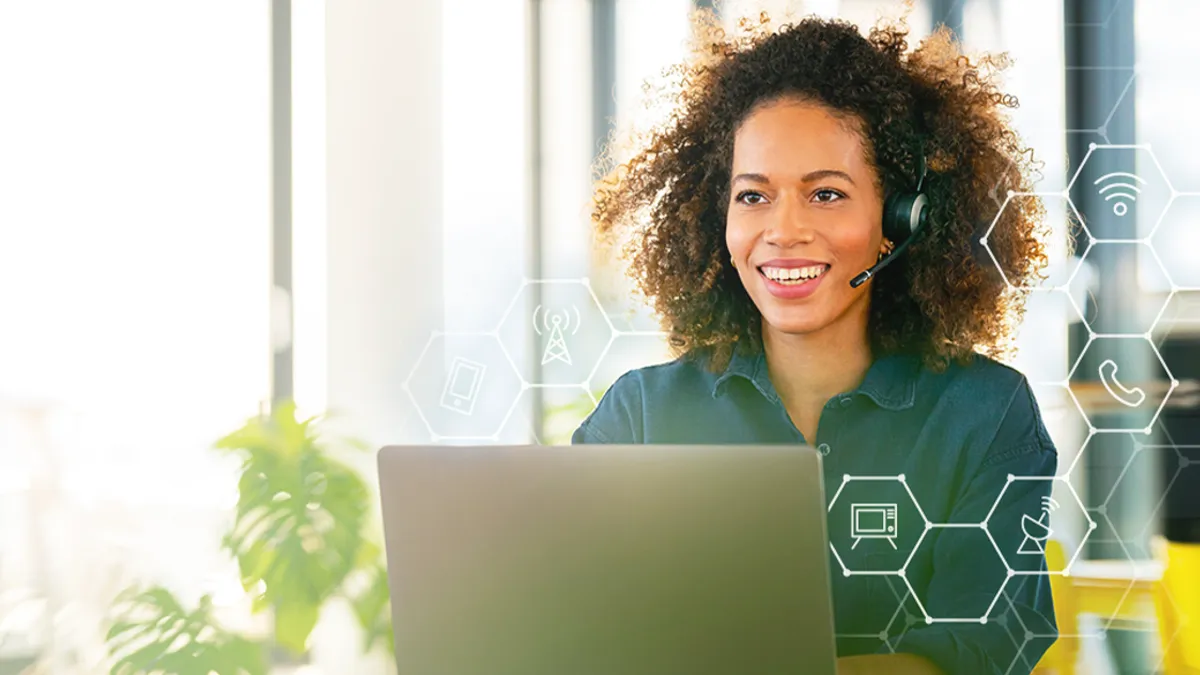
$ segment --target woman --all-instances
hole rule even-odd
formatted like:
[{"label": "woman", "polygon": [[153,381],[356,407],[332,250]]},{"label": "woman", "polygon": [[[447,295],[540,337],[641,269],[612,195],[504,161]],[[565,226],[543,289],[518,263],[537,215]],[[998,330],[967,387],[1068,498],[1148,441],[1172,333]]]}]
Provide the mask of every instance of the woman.
[{"label": "woman", "polygon": [[[775,30],[742,21],[740,34],[727,40],[711,16],[696,14],[704,39],[679,74],[668,123],[636,138],[635,154],[608,174],[597,189],[593,218],[602,235],[626,234],[632,274],[661,317],[678,359],[623,374],[573,435],[574,443],[807,443],[822,452],[829,512],[840,673],[1028,673],[1057,635],[1040,544],[1022,534],[1022,515],[1041,522],[1058,460],[1025,377],[996,360],[1008,350],[1024,304],[1019,288],[1037,282],[1046,263],[1038,200],[1014,200],[1001,210],[1005,190],[1029,191],[1032,162],[1000,109],[1017,103],[996,90],[987,71],[1005,67],[1002,59],[963,57],[943,30],[909,53],[904,25],[881,23],[865,38],[849,23],[811,18]],[[843,570],[892,571],[892,575],[837,574]]]}]

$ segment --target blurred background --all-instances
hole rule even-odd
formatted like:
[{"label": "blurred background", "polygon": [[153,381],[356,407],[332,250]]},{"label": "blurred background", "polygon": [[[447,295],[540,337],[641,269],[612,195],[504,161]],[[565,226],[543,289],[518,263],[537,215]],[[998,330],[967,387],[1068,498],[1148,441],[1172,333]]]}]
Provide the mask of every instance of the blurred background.
[{"label": "blurred background", "polygon": [[[777,23],[811,14],[848,19],[864,30],[904,6],[888,0],[591,0],[46,0],[0,0],[0,479],[0,675],[106,673],[124,657],[126,672],[392,673],[372,450],[393,443],[563,443],[615,378],[629,369],[669,360],[663,333],[624,275],[616,252],[594,247],[588,214],[594,163],[608,134],[646,121],[645,89],[686,54],[690,11],[713,8],[731,32],[741,16],[766,10]],[[1048,547],[1062,639],[1039,666],[1041,673],[1199,673],[1200,489],[1200,263],[1200,140],[1196,26],[1200,4],[1189,0],[915,0],[909,19],[912,43],[945,24],[971,53],[1005,51],[1013,58],[1002,88],[1020,100],[1011,120],[1043,165],[1036,188],[1054,233],[1051,276],[1031,296],[1015,363],[1034,385],[1060,457]],[[996,186],[996,208],[1031,197]],[[899,612],[893,635],[910,625]]]}]

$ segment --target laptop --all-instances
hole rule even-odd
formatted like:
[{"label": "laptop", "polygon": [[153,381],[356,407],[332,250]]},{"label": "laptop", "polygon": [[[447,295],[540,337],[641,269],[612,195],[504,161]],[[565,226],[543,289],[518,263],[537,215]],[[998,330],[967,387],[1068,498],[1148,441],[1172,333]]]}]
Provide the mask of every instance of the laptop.
[{"label": "laptop", "polygon": [[442,446],[384,446],[377,455],[398,669],[404,675],[724,675],[739,673],[831,675],[836,671],[824,494],[819,454],[808,447],[713,445]]}]

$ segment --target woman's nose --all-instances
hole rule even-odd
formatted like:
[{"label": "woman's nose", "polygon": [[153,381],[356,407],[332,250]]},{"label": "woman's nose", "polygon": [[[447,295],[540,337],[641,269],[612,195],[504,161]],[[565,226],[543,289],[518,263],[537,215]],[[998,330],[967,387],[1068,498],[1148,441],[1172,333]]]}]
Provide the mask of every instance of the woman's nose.
[{"label": "woman's nose", "polygon": [[782,199],[773,213],[769,215],[770,220],[764,233],[764,240],[768,243],[784,248],[800,244],[811,243],[815,238],[815,231],[807,221],[803,206],[795,204],[789,199]]}]

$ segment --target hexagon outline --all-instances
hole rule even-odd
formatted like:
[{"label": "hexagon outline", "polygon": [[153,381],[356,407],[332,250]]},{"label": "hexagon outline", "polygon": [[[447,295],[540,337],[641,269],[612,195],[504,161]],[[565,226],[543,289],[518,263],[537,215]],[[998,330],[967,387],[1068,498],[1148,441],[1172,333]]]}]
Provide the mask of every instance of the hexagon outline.
[{"label": "hexagon outline", "polygon": [[[496,337],[503,353],[526,387],[549,388],[590,387],[590,379],[594,376],[599,364],[607,354],[618,332],[604,308],[591,284],[589,276],[575,278],[550,278],[534,279],[524,278],[521,284],[514,293],[497,323],[490,333]],[[508,318],[525,288],[535,284],[547,284],[580,285],[585,287],[609,330],[609,339],[597,357],[596,362],[584,381],[559,384],[543,383],[531,383],[526,381],[504,343],[499,337],[500,329]]]},{"label": "hexagon outline", "polygon": [[[885,628],[881,631],[877,633],[854,633],[834,632],[835,637],[842,638],[867,639],[878,639],[888,648],[891,653],[896,653],[889,641],[889,634],[890,630],[903,612],[904,608],[904,602],[909,595],[908,586],[906,583],[904,596],[896,597],[897,603],[896,608],[888,619]],[[890,583],[888,584],[889,589],[895,597],[896,595]],[[881,576],[891,576],[889,575],[878,575]]]},{"label": "hexagon outline", "polygon": [[1172,206],[1181,194],[1172,189],[1168,200],[1162,212],[1145,237],[1146,243],[1153,248],[1153,244],[1152,239],[1161,227],[1162,222]]},{"label": "hexagon outline", "polygon": [[1175,630],[1160,651],[1160,657],[1153,672],[1166,672],[1163,667],[1170,649],[1174,643],[1182,633],[1184,628],[1187,623],[1187,617],[1180,614],[1179,607],[1177,602],[1170,591],[1170,587],[1165,584],[1161,578],[1153,583],[1157,586],[1161,586],[1163,595],[1170,607],[1169,611],[1178,619],[1175,622]]},{"label": "hexagon outline", "polygon": [[[1059,293],[1065,297],[1071,309],[1079,319],[1079,323],[1083,326],[1088,336],[1088,344],[1096,336],[1084,317],[1084,313],[1076,302],[1072,294],[1064,286],[1049,288],[1028,288],[1030,293],[1054,294]],[[1070,368],[1064,379],[1056,380],[1029,380],[1029,384],[1039,386],[1060,386],[1069,389],[1070,375]]]},{"label": "hexagon outline", "polygon": [[612,328],[609,338],[605,345],[602,349],[585,381],[580,385],[588,390],[589,396],[591,396],[591,383],[604,359],[611,350],[612,346],[620,334],[612,325],[610,321],[610,328]]},{"label": "hexagon outline", "polygon": [[1134,446],[1133,451],[1115,479],[1103,501],[1098,507],[1102,514],[1107,515],[1107,509],[1109,504],[1115,495],[1119,487],[1121,482],[1125,477],[1137,456],[1147,447],[1138,441],[1134,433],[1129,433],[1130,439]]},{"label": "hexagon outline", "polygon": [[[1098,434],[1097,430],[1091,427],[1089,421],[1089,430],[1083,441],[1079,446],[1079,450],[1076,453],[1074,458],[1069,466],[1059,474],[1062,478],[1067,479],[1071,476],[1075,469],[1079,464],[1081,459],[1084,455],[1086,449],[1092,438]],[[1082,416],[1087,420],[1086,415],[1083,415],[1082,410],[1080,410]],[[1071,393],[1069,387],[1067,392]]]},{"label": "hexagon outline", "polygon": [[[1105,119],[1095,131],[1105,139],[1106,143],[1111,143],[1108,132],[1108,127],[1117,110],[1125,99],[1138,75],[1137,64],[1135,58],[1135,63],[1131,68],[1133,71],[1122,89],[1121,93],[1117,98]],[[1102,29],[1107,29],[1108,24],[1120,4],[1120,0],[1112,4],[1113,6],[1105,20],[1101,25]]]},{"label": "hexagon outline", "polygon": [[411,390],[410,382],[429,349],[436,339],[448,336],[484,336],[496,340],[504,354],[503,345],[495,331],[451,331],[433,330],[415,361],[409,373],[401,383],[401,387],[412,402],[418,416],[425,425],[433,443],[437,443],[443,440],[484,440],[496,441],[513,413],[520,398],[529,385],[513,365],[511,359],[506,359],[509,363],[522,386],[495,430],[490,435],[442,435],[434,431],[420,404]]},{"label": "hexagon outline", "polygon": [[[989,537],[1009,572],[1009,577],[1018,576],[1070,576],[1070,570],[1081,553],[1087,540],[1098,525],[1088,514],[1088,510],[1069,481],[1065,476],[1019,476],[1012,474],[1008,474],[1006,482],[997,497],[981,525]],[[1018,481],[1062,481],[1073,499],[1087,519],[1088,526],[1077,545],[1074,553],[1069,557],[1063,570],[1059,571],[1047,570],[1034,572],[1014,570],[1009,564],[1007,558],[999,548],[988,528],[988,523],[1010,485]],[[1086,445],[1085,441],[1078,456],[1082,456],[1082,450]],[[1090,433],[1087,440],[1092,439]]]},{"label": "hexagon outline", "polygon": [[[1098,333],[1092,328],[1085,315],[1076,304],[1075,308],[1079,312],[1090,338],[1097,336],[1108,337],[1122,335],[1139,335],[1151,333],[1158,323],[1175,294],[1177,287],[1148,237],[1144,239],[1119,239],[1097,240],[1092,241],[1082,254],[1078,265],[1075,271],[1082,267],[1088,256],[1098,244],[1120,244],[1136,246],[1146,246],[1159,269],[1171,285],[1172,289],[1167,293],[1148,329],[1145,333]],[[1076,274],[1073,273],[1070,281],[1066,282],[1062,288],[1066,290]],[[1072,304],[1074,300],[1072,296]]]},{"label": "hexagon outline", "polygon": [[1026,642],[1034,636],[1025,624],[1015,607],[1010,596],[1004,595],[1004,599],[1010,610],[1012,610],[1012,614],[1015,621],[1021,628],[1021,630],[1024,635]]},{"label": "hexagon outline", "polygon": [[[1070,198],[1068,191],[1017,191],[1009,190],[1004,201],[980,241],[1006,285],[1009,289],[1040,290],[1061,290],[1066,288],[1074,279],[1082,265],[1083,258],[1096,242],[1095,238],[1087,227]],[[1061,284],[1052,287],[1016,285],[1011,282],[1000,265],[990,247],[989,240],[990,236],[1011,200],[1018,196],[1034,196],[1041,197],[1050,196],[1063,198],[1066,202],[1068,208],[1076,217],[1076,221],[1086,237],[1087,244],[1077,263],[1068,276]]]},{"label": "hexagon outline", "polygon": [[[1177,192],[1153,151],[1150,144],[1113,144],[1109,143],[1099,144],[1091,141],[1087,152],[1069,181],[1064,191],[1068,201],[1071,203],[1070,192],[1086,165],[1087,161],[1096,150],[1109,149],[1124,149],[1145,150],[1150,156],[1154,165],[1167,188],[1170,196],[1167,203],[1156,219],[1149,233],[1143,238],[1113,238],[1107,239],[1093,237],[1093,243],[1117,243],[1140,242],[1144,239],[1147,244],[1150,238],[1157,229],[1163,217],[1168,210],[1175,197]],[[1121,98],[1119,98],[1112,111],[1120,104]],[[1137,76],[1136,71],[1131,78],[1130,82]],[[1114,112],[1110,111],[1109,119]],[[1103,134],[1107,139],[1107,132]],[[1107,120],[1103,126],[1107,126]]]},{"label": "hexagon outline", "polygon": [[[1179,461],[1179,453],[1175,446],[1149,445],[1138,444],[1126,467],[1126,471],[1136,456],[1151,449],[1160,449],[1167,447],[1175,452],[1177,460],[1170,478],[1161,489],[1161,494],[1151,510],[1147,520],[1138,533],[1138,538],[1149,540],[1151,534],[1150,530],[1159,518],[1171,490],[1188,464]],[[1105,503],[1112,499],[1112,497],[1124,476],[1124,471],[1122,475],[1114,485],[1113,489]]]},{"label": "hexagon outline", "polygon": [[[1076,451],[1071,464],[1064,469],[1063,463],[1058,463],[1056,470],[1061,475],[1068,475],[1080,456],[1082,450],[1095,431],[1088,423],[1081,406],[1068,385],[1068,380],[1056,381],[1036,381],[1030,380],[1029,384],[1035,387],[1040,387],[1060,389],[1064,392],[1068,400],[1062,403],[1064,410],[1074,409],[1088,428],[1088,433],[1077,443],[1073,443],[1068,446]],[[1061,457],[1068,445],[1062,445],[1058,447]]]},{"label": "hexagon outline", "polygon": [[827,509],[827,514],[831,512],[845,486],[849,483],[855,481],[893,481],[898,482],[902,485],[925,525],[913,546],[912,550],[899,570],[893,571],[864,570],[858,571],[849,569],[844,563],[831,538],[829,544],[831,550],[842,569],[844,576],[848,577],[854,575],[905,576],[904,572],[920,544],[933,525],[929,520],[908,485],[904,474],[876,476],[853,476],[849,474],[843,474],[843,479],[831,499]]},{"label": "hexagon outline", "polygon": [[[1137,583],[1136,579],[1130,578],[1129,582],[1116,605],[1118,611],[1109,616],[1104,617],[1104,626],[1097,631],[1098,635],[1103,635],[1103,632],[1110,629],[1120,609],[1128,599],[1134,587]],[[1118,535],[1115,539],[1108,543],[1115,543],[1122,551],[1124,555],[1124,560],[1129,562],[1132,566],[1134,560],[1125,544],[1125,541]],[[1117,533],[1118,531],[1115,525],[1109,517],[1106,510],[1098,509],[1099,513],[1098,515],[1105,520],[1110,531]]]},{"label": "hexagon outline", "polygon": [[1200,197],[1200,192],[1174,192],[1164,210],[1162,215],[1146,238],[1148,246],[1157,263],[1164,272],[1171,285],[1171,295],[1179,291],[1193,291],[1200,290],[1200,286],[1180,286],[1172,276],[1170,272],[1162,261],[1155,246],[1154,238],[1158,233],[1165,218],[1176,201],[1181,197]]},{"label": "hexagon outline", "polygon": [[[1089,436],[1093,433],[1131,433],[1140,432],[1149,435],[1171,395],[1180,383],[1173,375],[1148,333],[1142,334],[1090,334],[1089,339],[1081,350],[1079,355],[1067,375],[1067,388],[1089,427]],[[1134,339],[1146,341],[1150,347],[1169,379],[1169,386],[1154,414],[1145,427],[1138,429],[1104,429],[1096,428],[1071,389],[1070,384],[1072,378],[1090,347],[1098,338],[1113,339]]]},{"label": "hexagon outline", "polygon": [[[1061,633],[1056,631],[1055,633],[1036,633],[1030,630],[1025,624],[1018,613],[1014,611],[1013,616],[1017,623],[1021,626],[1026,642],[1035,638],[1076,638],[1089,639],[1098,637],[1103,635],[1104,629],[1099,627],[1096,632],[1076,633]],[[1008,603],[1010,608],[1014,608],[1011,598],[1005,594],[1005,598]]]},{"label": "hexagon outline", "polygon": [[[949,618],[938,618],[930,615],[924,604],[919,598],[907,577],[903,577],[909,590],[909,594],[917,604],[925,618],[926,624],[931,625],[937,623],[968,623],[987,624],[987,615],[991,613],[1013,575],[1011,573],[1006,576],[998,588],[995,595],[982,615],[977,618],[963,618],[959,617]],[[991,538],[989,533],[987,538]]]},{"label": "hexagon outline", "polygon": [[[1099,432],[1091,422],[1078,399],[1069,385],[1069,377],[1064,386],[1070,399],[1071,399],[1080,415],[1084,420],[1088,428],[1088,433],[1085,439],[1085,443],[1080,445],[1080,453],[1089,438]],[[1076,454],[1076,460],[1072,462],[1072,467],[1077,462],[1080,455]]]}]

